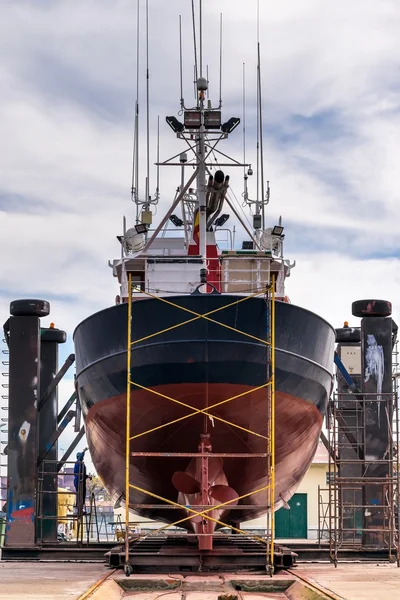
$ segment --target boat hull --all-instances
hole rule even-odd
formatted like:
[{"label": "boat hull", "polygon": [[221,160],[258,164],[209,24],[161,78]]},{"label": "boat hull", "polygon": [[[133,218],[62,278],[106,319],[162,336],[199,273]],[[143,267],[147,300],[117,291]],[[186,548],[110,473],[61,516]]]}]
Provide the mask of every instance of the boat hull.
[{"label": "boat hull", "polygon": [[[189,453],[198,451],[201,433],[209,432],[213,451],[220,453],[263,453],[267,447],[267,383],[270,375],[267,358],[268,323],[267,306],[263,299],[253,298],[243,301],[238,297],[214,295],[176,297],[167,299],[181,308],[153,299],[134,302],[132,310],[132,391],[130,404],[131,418],[131,452]],[[327,401],[331,390],[334,329],[313,313],[287,303],[276,302],[276,411],[276,468],[275,509],[291,497],[311,463],[318,441]],[[77,361],[77,383],[92,459],[99,474],[109,489],[119,497],[125,492],[125,473],[127,305],[119,305],[97,313],[79,325],[74,336]],[[188,467],[191,458],[171,457],[132,456],[130,460],[130,482],[140,490],[131,490],[130,504],[160,504],[157,508],[136,508],[137,512],[149,518],[171,522],[187,516],[184,510],[163,508],[157,496],[176,502],[179,495],[172,482],[173,474]],[[266,492],[256,492],[267,485],[265,458],[248,457],[242,458],[224,458],[223,469],[228,483],[240,496],[254,493],[238,503],[247,506],[229,511],[229,521],[242,522],[265,513]],[[236,397],[210,410],[211,418],[194,412]],[[214,311],[209,317],[219,323],[196,318],[186,311],[204,315]]]}]

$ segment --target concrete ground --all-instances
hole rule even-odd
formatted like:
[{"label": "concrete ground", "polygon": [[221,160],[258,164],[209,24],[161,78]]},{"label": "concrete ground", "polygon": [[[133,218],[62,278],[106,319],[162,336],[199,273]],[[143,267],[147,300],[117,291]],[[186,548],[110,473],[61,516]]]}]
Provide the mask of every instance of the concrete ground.
[{"label": "concrete ground", "polygon": [[110,571],[104,565],[84,563],[23,562],[0,562],[0,600],[19,600],[23,598],[35,600],[76,600],[96,582]]},{"label": "concrete ground", "polygon": [[346,600],[400,600],[400,568],[395,564],[382,563],[378,564],[374,563],[339,563],[337,569],[331,564],[301,564],[295,569],[294,573],[305,577]]},{"label": "concrete ground", "polygon": [[[36,600],[78,600],[98,581],[109,574],[109,578],[86,599],[88,600],[119,600],[122,596],[122,591],[115,580],[125,579],[123,572],[119,571],[114,573],[102,565],[86,563],[18,562],[0,562],[0,600],[18,600],[25,598]],[[291,573],[284,573],[274,576],[272,581],[296,579],[296,575],[318,585],[332,595],[332,598],[351,600],[400,600],[400,569],[391,564],[356,564],[340,563],[336,569],[330,564],[301,564]],[[216,600],[223,590],[224,582],[233,579],[262,579],[258,574],[242,574],[232,575],[177,575],[176,579],[184,580],[187,600]],[[182,600],[181,591],[175,591],[153,591],[134,593],[135,600],[155,600],[158,596],[170,600]],[[249,593],[241,592],[240,600],[258,600],[287,598],[286,594],[274,593]],[[175,576],[145,575],[131,576],[130,580],[136,579],[175,579]],[[292,593],[293,600],[307,597],[302,594]],[[129,594],[123,597],[133,597]]]}]

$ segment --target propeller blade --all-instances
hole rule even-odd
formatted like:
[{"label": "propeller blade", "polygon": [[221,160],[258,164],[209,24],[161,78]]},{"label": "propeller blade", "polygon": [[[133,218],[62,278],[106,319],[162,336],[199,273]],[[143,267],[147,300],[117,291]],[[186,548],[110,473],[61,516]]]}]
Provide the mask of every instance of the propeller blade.
[{"label": "propeller blade", "polygon": [[210,492],[210,496],[218,501],[218,502],[223,503],[230,501],[233,501],[229,504],[236,505],[237,503],[237,499],[235,503],[234,500],[238,498],[238,494],[234,489],[229,486],[225,485],[216,485],[211,488]]},{"label": "propeller blade", "polygon": [[172,478],[172,482],[175,488],[180,492],[188,495],[199,493],[201,490],[201,486],[199,482],[194,478],[190,475],[182,471],[178,471],[173,474]]},{"label": "propeller blade", "polygon": [[223,465],[223,461],[222,458],[218,457],[210,457],[208,460],[208,478],[209,484],[212,484],[216,479],[222,469]]}]

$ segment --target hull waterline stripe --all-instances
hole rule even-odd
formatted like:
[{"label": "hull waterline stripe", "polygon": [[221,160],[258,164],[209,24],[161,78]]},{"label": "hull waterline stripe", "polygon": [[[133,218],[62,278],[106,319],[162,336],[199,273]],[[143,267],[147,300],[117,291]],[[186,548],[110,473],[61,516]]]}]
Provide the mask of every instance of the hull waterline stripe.
[{"label": "hull waterline stripe", "polygon": [[[311,359],[290,351],[281,349],[276,347],[275,352],[285,354],[289,356],[294,357],[299,360],[310,364],[324,371],[332,378],[332,375],[327,368],[318,363]],[[81,376],[84,372],[96,365],[106,360],[117,356],[121,356],[127,353],[127,350],[123,350],[116,352],[110,356],[104,356],[86,365],[82,370],[77,373],[77,377]],[[176,340],[169,342],[171,344],[192,343],[194,340]],[[212,343],[227,342],[227,340],[221,340],[212,340]],[[234,341],[228,343],[242,344],[246,344],[247,342]],[[153,346],[158,344],[151,344],[144,346],[144,348]],[[263,342],[263,347],[267,344]]]}]

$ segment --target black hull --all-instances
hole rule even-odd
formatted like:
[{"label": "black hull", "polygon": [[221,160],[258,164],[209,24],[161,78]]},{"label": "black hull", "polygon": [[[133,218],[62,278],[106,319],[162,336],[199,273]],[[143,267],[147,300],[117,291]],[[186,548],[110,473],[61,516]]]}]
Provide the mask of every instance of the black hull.
[{"label": "black hull", "polygon": [[[194,317],[190,314],[154,298],[133,303],[132,320],[132,341],[142,340],[132,346],[132,380],[141,386],[183,401],[197,410],[244,391],[251,392],[211,411],[218,417],[241,426],[241,430],[220,421],[206,419],[214,452],[265,452],[265,422],[266,390],[250,391],[255,387],[264,385],[268,379],[266,346],[260,341],[267,339],[267,307],[263,299],[252,298],[214,313],[211,318],[254,337],[249,337],[202,318],[155,336],[150,336]],[[316,448],[332,382],[331,374],[335,334],[329,324],[311,312],[287,303],[276,302],[276,508],[291,496],[309,466]],[[80,324],[74,335],[79,394],[92,456],[96,468],[108,487],[117,495],[124,493],[127,319],[127,305],[119,305],[97,313]],[[136,435],[177,419],[183,420],[136,439],[132,444],[132,451],[196,452],[200,435],[204,430],[204,417],[199,415],[186,418],[190,410],[142,388],[133,386],[131,408],[132,418],[131,435]],[[185,470],[190,459],[131,458],[131,484],[177,502],[177,492],[170,481],[175,470]],[[229,484],[241,495],[266,485],[264,459],[225,459],[224,468]],[[168,300],[198,313],[203,314],[234,302],[235,296],[176,296]],[[251,519],[264,512],[265,494],[259,493],[246,500],[244,504],[254,504],[254,508],[231,512],[231,518],[240,521]],[[177,510],[144,509],[137,512],[151,518],[173,521],[182,516]],[[150,495],[131,493],[130,503],[158,503]],[[258,437],[242,429],[256,431]]]}]

